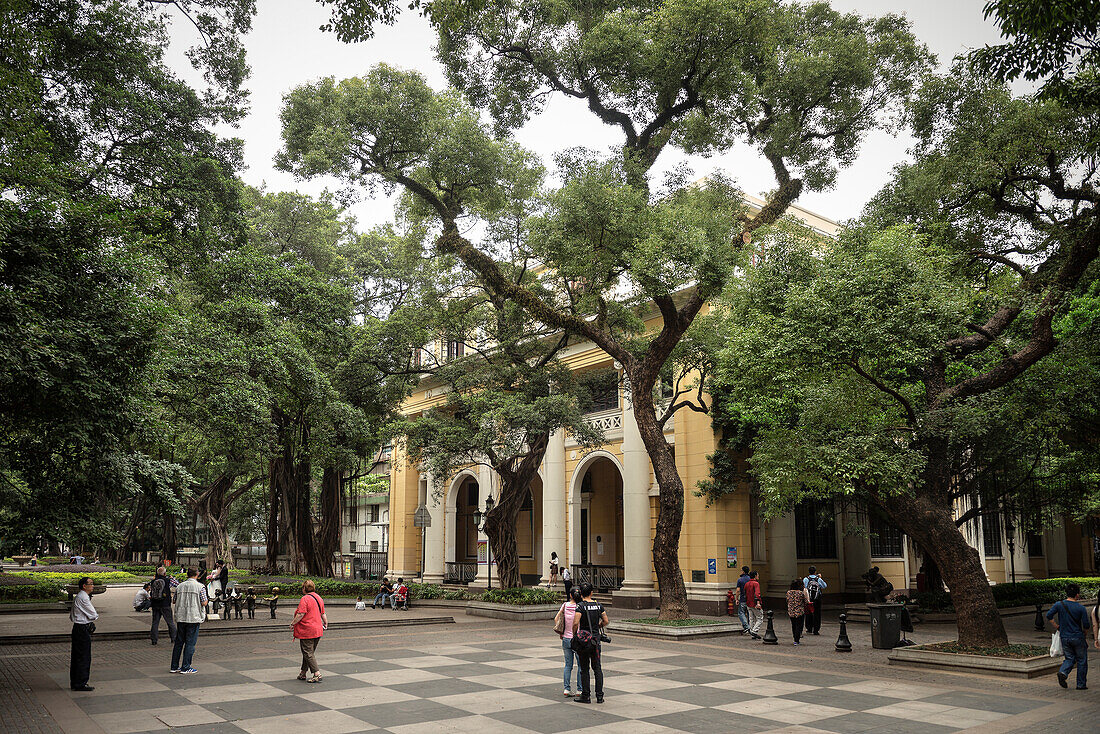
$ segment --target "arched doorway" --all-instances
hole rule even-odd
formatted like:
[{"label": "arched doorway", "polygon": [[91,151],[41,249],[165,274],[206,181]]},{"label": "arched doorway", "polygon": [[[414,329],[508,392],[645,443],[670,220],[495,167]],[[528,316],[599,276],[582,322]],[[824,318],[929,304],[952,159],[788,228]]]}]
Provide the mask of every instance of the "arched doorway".
[{"label": "arched doorway", "polygon": [[571,564],[575,584],[590,582],[599,590],[614,590],[621,586],[624,571],[623,484],[621,469],[613,455],[597,452],[585,459],[575,471],[572,485]]},{"label": "arched doorway", "polygon": [[465,584],[475,580],[478,572],[477,551],[478,531],[472,516],[479,506],[480,488],[477,478],[470,474],[464,473],[455,478],[448,493],[446,509],[446,528],[444,582]]},{"label": "arched doorway", "polygon": [[540,477],[536,477],[529,486],[516,519],[517,556],[518,556],[521,580],[524,585],[537,585],[541,577],[541,559],[544,554],[548,554],[550,549],[545,549],[543,545],[543,521],[542,482]]}]

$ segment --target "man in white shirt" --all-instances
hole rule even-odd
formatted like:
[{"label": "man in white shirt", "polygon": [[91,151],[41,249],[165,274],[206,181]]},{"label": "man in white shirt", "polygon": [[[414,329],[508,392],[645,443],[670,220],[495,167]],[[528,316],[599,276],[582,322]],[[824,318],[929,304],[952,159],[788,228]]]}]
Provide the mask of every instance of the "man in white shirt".
[{"label": "man in white shirt", "polygon": [[187,579],[176,588],[174,613],[177,627],[173,648],[170,673],[193,674],[197,672],[191,665],[196,644],[200,625],[205,617],[205,611],[209,601],[206,589],[196,578],[198,574],[197,569],[187,569]]},{"label": "man in white shirt", "polygon": [[150,584],[146,583],[143,587],[136,592],[133,602],[133,607],[136,612],[142,612],[148,610],[151,605],[150,593],[149,592]]},{"label": "man in white shirt", "polygon": [[70,613],[70,619],[73,623],[72,634],[70,673],[70,686],[73,691],[91,691],[95,688],[89,685],[91,654],[91,636],[95,628],[94,622],[99,616],[92,604],[90,597],[94,585],[89,577],[82,577],[78,583],[80,589],[74,597]]}]

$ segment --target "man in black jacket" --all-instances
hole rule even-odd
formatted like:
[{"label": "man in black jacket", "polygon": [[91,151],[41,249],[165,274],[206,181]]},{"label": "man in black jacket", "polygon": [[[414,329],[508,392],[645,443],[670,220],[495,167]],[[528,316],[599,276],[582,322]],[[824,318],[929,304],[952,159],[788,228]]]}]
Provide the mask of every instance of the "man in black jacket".
[{"label": "man in black jacket", "polygon": [[160,618],[163,617],[167,623],[170,640],[174,642],[177,630],[172,611],[172,589],[170,581],[163,566],[158,566],[154,577],[150,584],[150,597],[152,614],[150,636],[152,645],[158,644]]}]

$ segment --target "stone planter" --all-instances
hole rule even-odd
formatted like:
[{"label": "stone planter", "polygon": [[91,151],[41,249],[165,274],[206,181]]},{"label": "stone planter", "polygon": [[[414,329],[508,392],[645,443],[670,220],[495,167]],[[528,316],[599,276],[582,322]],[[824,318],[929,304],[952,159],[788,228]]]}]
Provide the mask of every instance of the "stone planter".
[{"label": "stone planter", "polygon": [[1011,658],[966,654],[950,653],[926,649],[922,645],[892,649],[888,656],[890,664],[902,665],[910,667],[935,668],[951,670],[958,672],[967,671],[996,676],[1028,679],[1049,674],[1058,669],[1062,662],[1062,658],[1051,658],[1048,654],[1027,658]]},{"label": "stone planter", "polygon": [[614,620],[608,627],[608,631],[634,635],[672,639],[720,637],[741,634],[742,628],[739,622],[723,622],[715,624],[705,624],[689,626],[670,626]]},{"label": "stone planter", "polygon": [[560,608],[560,604],[538,605],[513,605],[476,601],[468,601],[466,605],[466,615],[516,621],[553,620]]}]

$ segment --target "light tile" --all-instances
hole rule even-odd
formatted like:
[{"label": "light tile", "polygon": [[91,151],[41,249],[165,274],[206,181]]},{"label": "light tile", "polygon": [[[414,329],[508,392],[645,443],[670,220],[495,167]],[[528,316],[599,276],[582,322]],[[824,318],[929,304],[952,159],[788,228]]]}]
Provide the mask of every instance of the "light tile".
[{"label": "light tile", "polygon": [[613,647],[606,647],[606,652],[609,656],[624,658],[652,660],[683,654],[679,652],[672,652],[652,650],[648,650],[643,648],[629,647],[621,647],[617,645]]},{"label": "light tile", "polygon": [[819,689],[819,687],[801,684],[755,678],[739,678],[723,681],[717,681],[702,685],[715,688],[772,697],[785,695]]},{"label": "light tile", "polygon": [[698,669],[744,677],[761,677],[786,673],[795,672],[796,669],[787,667],[750,663],[727,663],[702,667]]},{"label": "light tile", "polygon": [[810,723],[833,717],[852,713],[850,710],[820,705],[804,705],[798,707],[782,708],[757,712],[753,715],[758,717],[796,725]]},{"label": "light tile", "polygon": [[598,707],[599,712],[636,719],[676,713],[702,707],[693,704],[635,693],[623,695],[608,695],[605,699],[605,703]]},{"label": "light tile", "polygon": [[833,690],[837,690],[874,695],[905,700],[917,700],[947,692],[947,689],[937,688],[893,681],[881,681],[867,680],[830,687]]},{"label": "light tile", "polygon": [[865,713],[875,714],[919,721],[925,721],[925,717],[941,714],[954,708],[950,706],[921,701],[903,701],[898,703],[867,710]]},{"label": "light tile", "polygon": [[348,734],[377,728],[361,720],[338,711],[317,711],[313,712],[233,721],[235,725],[251,734],[300,734],[305,731],[311,734]]},{"label": "light tile", "polygon": [[483,692],[477,692],[434,697],[429,699],[438,703],[479,715],[526,708],[532,708],[545,705],[546,700],[522,692],[507,690],[501,690],[488,695]]},{"label": "light tile", "polygon": [[121,712],[119,713],[93,714],[89,717],[107,734],[131,734],[135,732],[142,732],[162,730],[168,731],[168,727],[158,720],[149,716],[143,712],[137,714],[133,712]]},{"label": "light tile", "polygon": [[205,704],[289,695],[284,691],[261,682],[254,683],[181,689],[175,692],[196,704]]},{"label": "light tile", "polygon": [[663,734],[667,732],[675,732],[679,730],[669,728],[652,722],[640,721],[619,721],[597,726],[570,730],[571,734],[578,734],[582,732],[589,734]]},{"label": "light tile", "polygon": [[719,705],[713,707],[734,713],[752,716],[761,716],[766,712],[770,712],[800,708],[808,705],[802,702],[790,699],[776,698],[757,698],[746,701]]},{"label": "light tile", "polygon": [[499,688],[516,688],[551,684],[551,682],[561,686],[562,680],[560,676],[549,676],[517,671],[513,673],[501,673],[461,678],[468,681],[482,685]]},{"label": "light tile", "polygon": [[426,656],[403,658],[397,658],[391,661],[397,667],[399,666],[409,668],[426,668],[468,664],[468,662],[460,659],[439,655],[426,655]]},{"label": "light tile", "polygon": [[[140,678],[119,680],[94,680],[95,696],[137,693],[152,693],[170,690],[170,688],[160,681],[145,677]],[[63,687],[71,693],[77,693],[71,691],[68,686],[68,677],[67,672]]]},{"label": "light tile", "polygon": [[196,704],[185,706],[177,706],[169,708],[134,712],[137,716],[141,717],[151,713],[160,721],[168,727],[179,727],[206,724],[220,723],[224,721],[222,717]]},{"label": "light tile", "polygon": [[446,656],[459,654],[476,653],[485,652],[485,648],[476,647],[465,645],[444,645],[440,646],[412,647],[408,649],[428,655],[442,655]]},{"label": "light tile", "polygon": [[347,674],[346,677],[361,681],[368,684],[380,686],[397,685],[443,679],[447,677],[433,672],[429,669],[398,669],[383,671],[375,671]]},{"label": "light tile", "polygon": [[[556,663],[564,668],[564,654],[559,650],[559,658],[556,660],[541,658],[522,658],[511,660],[495,661],[489,664],[495,667],[524,672],[535,670],[543,670]],[[608,668],[605,664],[604,669]]]},{"label": "light tile", "polygon": [[397,734],[425,734],[425,732],[442,732],[450,734],[531,734],[531,730],[484,716],[479,715],[446,720],[411,724],[389,727],[387,731]]},{"label": "light tile", "polygon": [[291,680],[295,677],[294,673],[289,671],[285,668],[271,668],[267,669],[245,670],[239,671],[240,674],[251,679],[262,682],[282,681]]},{"label": "light tile", "polygon": [[332,709],[342,709],[377,704],[381,704],[412,700],[418,697],[388,688],[368,687],[328,691],[321,690],[316,692],[301,694],[298,697],[326,707]]},{"label": "light tile", "polygon": [[641,676],[625,675],[627,676],[616,676],[612,678],[605,678],[605,687],[611,689],[625,691],[629,693],[644,693],[659,690],[665,690],[692,685],[684,682]]},{"label": "light tile", "polygon": [[612,661],[602,662],[602,666],[604,670],[627,672],[633,674],[643,674],[660,672],[681,669],[679,666],[675,666],[641,660],[621,660],[619,661]]}]

